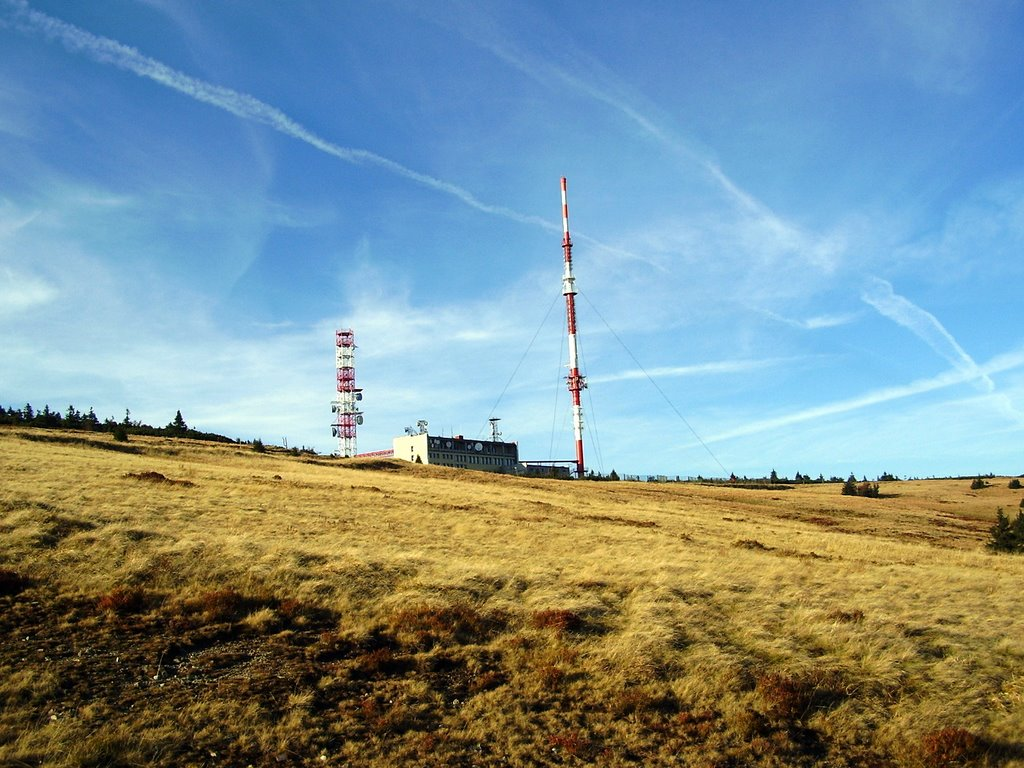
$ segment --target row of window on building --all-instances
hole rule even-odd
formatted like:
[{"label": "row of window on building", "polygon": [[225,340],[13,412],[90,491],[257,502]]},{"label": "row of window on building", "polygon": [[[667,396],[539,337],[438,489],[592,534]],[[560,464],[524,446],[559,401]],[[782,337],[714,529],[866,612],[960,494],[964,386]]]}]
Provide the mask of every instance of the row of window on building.
[{"label": "row of window on building", "polygon": [[441,452],[430,456],[429,463],[455,467],[462,467],[473,465],[490,467],[501,466],[513,466],[516,462],[515,457],[504,456],[482,455],[478,454]]}]

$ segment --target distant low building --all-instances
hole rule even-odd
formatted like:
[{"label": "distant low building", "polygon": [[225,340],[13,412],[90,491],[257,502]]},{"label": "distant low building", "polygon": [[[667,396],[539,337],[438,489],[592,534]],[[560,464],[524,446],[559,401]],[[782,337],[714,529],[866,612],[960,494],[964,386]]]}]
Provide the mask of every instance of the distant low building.
[{"label": "distant low building", "polygon": [[509,442],[465,439],[462,435],[450,437],[433,436],[424,432],[393,438],[393,458],[424,464],[514,474],[519,472],[518,444]]},{"label": "distant low building", "polygon": [[571,479],[572,475],[571,470],[571,466],[574,462],[564,461],[537,461],[533,462],[525,462],[521,464],[522,474],[531,477],[561,479]]}]

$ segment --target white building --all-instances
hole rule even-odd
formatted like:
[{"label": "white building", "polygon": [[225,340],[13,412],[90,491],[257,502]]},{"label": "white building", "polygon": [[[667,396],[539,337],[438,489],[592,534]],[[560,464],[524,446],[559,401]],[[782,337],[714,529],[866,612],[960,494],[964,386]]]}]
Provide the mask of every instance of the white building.
[{"label": "white building", "polygon": [[518,447],[517,443],[466,439],[462,436],[446,437],[433,436],[423,433],[402,436],[393,438],[393,454],[394,458],[425,464],[504,473],[515,473],[519,470]]}]

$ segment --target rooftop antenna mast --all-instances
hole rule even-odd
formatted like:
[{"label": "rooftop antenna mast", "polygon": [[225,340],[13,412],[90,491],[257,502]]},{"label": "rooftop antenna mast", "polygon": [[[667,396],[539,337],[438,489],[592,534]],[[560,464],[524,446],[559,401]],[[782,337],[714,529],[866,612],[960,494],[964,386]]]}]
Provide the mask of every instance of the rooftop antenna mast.
[{"label": "rooftop antenna mast", "polygon": [[568,223],[567,190],[567,180],[562,176],[561,181],[564,262],[563,287],[563,294],[566,300],[566,312],[568,336],[569,362],[569,374],[567,378],[567,385],[572,398],[574,432],[576,451],[576,478],[584,478],[583,427],[583,418],[579,392],[587,386],[584,377],[579,373],[576,328],[576,319],[574,298],[576,294],[575,281],[572,271],[571,241]]}]

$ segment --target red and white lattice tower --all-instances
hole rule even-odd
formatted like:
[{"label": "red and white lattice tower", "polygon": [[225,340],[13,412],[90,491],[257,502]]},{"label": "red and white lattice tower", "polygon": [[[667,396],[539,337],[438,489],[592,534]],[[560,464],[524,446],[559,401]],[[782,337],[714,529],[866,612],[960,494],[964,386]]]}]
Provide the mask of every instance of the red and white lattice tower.
[{"label": "red and white lattice tower", "polygon": [[566,301],[566,313],[568,333],[569,365],[569,374],[567,378],[567,385],[572,398],[573,420],[576,454],[576,475],[578,479],[584,477],[583,428],[583,416],[579,393],[587,386],[584,376],[579,373],[577,340],[576,335],[576,319],[574,298],[576,294],[575,281],[572,271],[571,241],[568,224],[567,189],[566,177],[561,177],[561,187],[563,230],[564,234],[563,241],[564,258],[563,291]]},{"label": "red and white lattice tower", "polygon": [[337,399],[332,402],[332,412],[335,416],[332,426],[332,434],[339,439],[339,454],[343,457],[351,457],[356,455],[356,436],[357,426],[363,424],[363,417],[358,404],[362,399],[362,390],[356,387],[355,376],[355,351],[354,332],[350,329],[336,331]]}]

